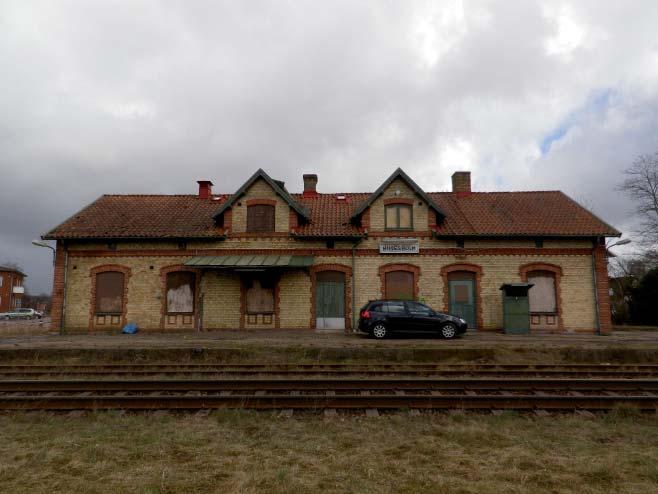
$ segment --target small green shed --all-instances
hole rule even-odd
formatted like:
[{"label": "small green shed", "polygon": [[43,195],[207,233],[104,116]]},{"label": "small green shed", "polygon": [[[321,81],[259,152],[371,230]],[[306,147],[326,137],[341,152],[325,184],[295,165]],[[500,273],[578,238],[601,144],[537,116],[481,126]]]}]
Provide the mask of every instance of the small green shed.
[{"label": "small green shed", "polygon": [[504,332],[507,334],[529,334],[530,330],[530,318],[528,293],[530,288],[535,285],[529,283],[505,283],[499,288],[502,292],[503,300]]}]

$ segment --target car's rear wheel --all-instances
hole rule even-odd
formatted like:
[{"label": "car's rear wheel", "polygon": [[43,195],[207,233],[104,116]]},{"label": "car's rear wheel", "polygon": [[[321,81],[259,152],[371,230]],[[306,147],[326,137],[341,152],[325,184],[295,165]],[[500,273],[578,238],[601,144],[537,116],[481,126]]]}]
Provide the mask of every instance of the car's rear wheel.
[{"label": "car's rear wheel", "polygon": [[371,335],[376,339],[382,339],[386,337],[387,335],[387,329],[385,325],[381,323],[376,323],[371,329]]},{"label": "car's rear wheel", "polygon": [[455,325],[451,323],[447,323],[441,327],[441,336],[446,339],[452,339],[456,337],[457,333],[457,329]]}]

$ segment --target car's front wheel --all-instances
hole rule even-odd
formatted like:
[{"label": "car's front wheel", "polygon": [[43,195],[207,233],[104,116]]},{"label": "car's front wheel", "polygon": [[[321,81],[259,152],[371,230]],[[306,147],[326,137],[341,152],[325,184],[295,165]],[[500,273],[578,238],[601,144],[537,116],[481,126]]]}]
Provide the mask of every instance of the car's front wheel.
[{"label": "car's front wheel", "polygon": [[452,339],[456,337],[457,333],[457,327],[452,323],[446,323],[446,324],[442,326],[440,332],[442,337],[446,339]]},{"label": "car's front wheel", "polygon": [[386,337],[387,335],[387,329],[385,325],[381,323],[376,323],[371,329],[371,335],[376,339],[382,339]]}]

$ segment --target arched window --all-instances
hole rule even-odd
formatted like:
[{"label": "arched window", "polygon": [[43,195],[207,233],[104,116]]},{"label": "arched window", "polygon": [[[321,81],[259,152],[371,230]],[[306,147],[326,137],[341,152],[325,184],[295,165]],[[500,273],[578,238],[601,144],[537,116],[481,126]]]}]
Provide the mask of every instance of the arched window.
[{"label": "arched window", "polygon": [[167,273],[166,285],[167,314],[178,314],[193,313],[195,309],[194,305],[195,297],[195,282],[196,280],[195,273],[184,271],[176,271]]},{"label": "arched window", "polygon": [[247,205],[247,232],[275,232],[275,206],[263,204]]},{"label": "arched window", "polygon": [[392,204],[385,206],[385,230],[413,230],[413,221],[412,206],[405,204]]},{"label": "arched window", "polygon": [[385,298],[391,299],[414,300],[414,273],[409,271],[390,271],[385,274]]},{"label": "arched window", "polygon": [[276,282],[271,276],[265,275],[254,275],[256,276],[245,277],[246,293],[246,310],[247,314],[271,314],[275,312],[274,291]]},{"label": "arched window", "polygon": [[124,276],[123,272],[107,271],[96,274],[95,311],[98,314],[121,314],[123,310],[124,284]]},{"label": "arched window", "polygon": [[534,285],[529,291],[529,304],[531,313],[542,314],[555,314],[557,311],[557,301],[556,292],[555,273],[548,271],[542,271],[538,270],[528,272],[526,280]]}]

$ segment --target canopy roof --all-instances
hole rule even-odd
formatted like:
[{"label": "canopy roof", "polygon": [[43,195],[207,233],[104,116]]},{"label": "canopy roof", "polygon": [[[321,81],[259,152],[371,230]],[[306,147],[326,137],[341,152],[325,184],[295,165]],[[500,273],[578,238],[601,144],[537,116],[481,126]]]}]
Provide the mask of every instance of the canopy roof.
[{"label": "canopy roof", "polygon": [[271,268],[301,268],[313,265],[313,256],[289,255],[280,256],[278,255],[225,255],[223,256],[197,256],[192,258],[185,262],[186,266],[210,268],[256,269]]}]

